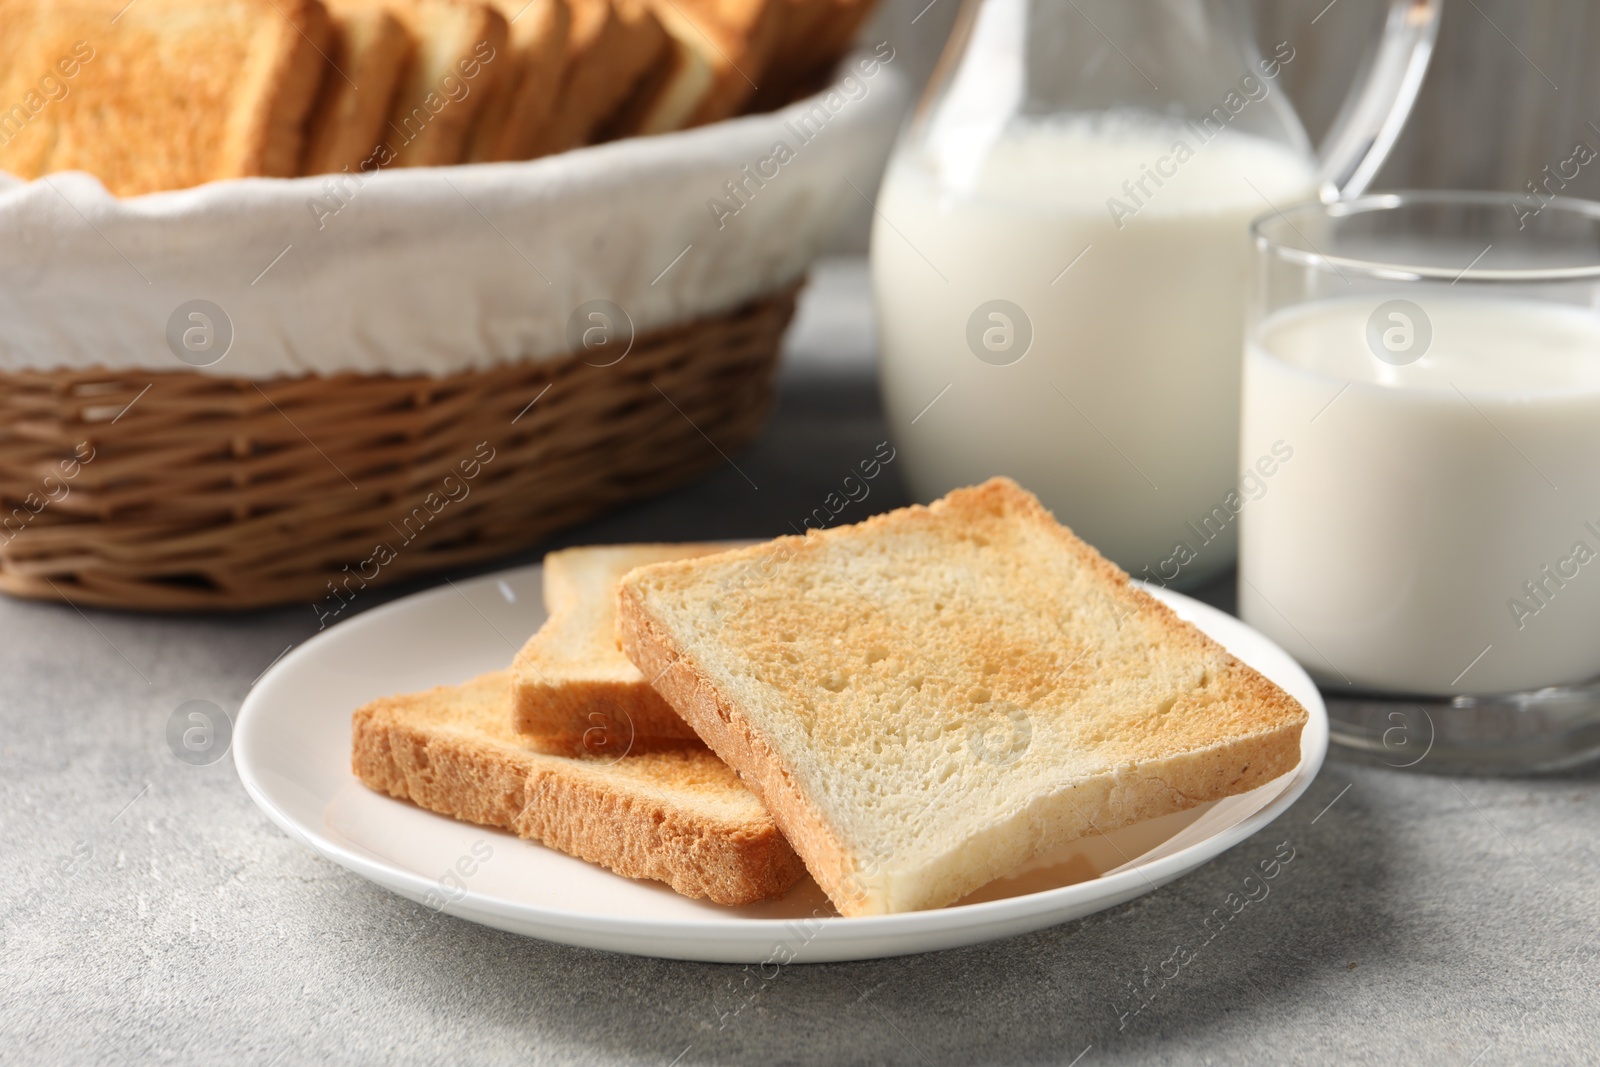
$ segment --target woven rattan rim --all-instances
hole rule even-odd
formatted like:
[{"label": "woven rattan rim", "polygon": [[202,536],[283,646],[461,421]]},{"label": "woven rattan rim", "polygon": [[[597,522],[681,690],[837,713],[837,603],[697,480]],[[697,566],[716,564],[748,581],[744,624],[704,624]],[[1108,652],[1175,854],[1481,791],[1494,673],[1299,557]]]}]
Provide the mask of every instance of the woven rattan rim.
[{"label": "woven rattan rim", "polygon": [[0,590],[13,595],[121,608],[167,610],[240,609],[305,601],[330,619],[361,590],[418,574],[504,555],[621,502],[679,485],[753,438],[768,410],[779,343],[793,310],[798,284],[722,315],[639,336],[621,361],[602,367],[577,356],[521,362],[446,377],[342,375],[256,381],[183,371],[0,372]]}]

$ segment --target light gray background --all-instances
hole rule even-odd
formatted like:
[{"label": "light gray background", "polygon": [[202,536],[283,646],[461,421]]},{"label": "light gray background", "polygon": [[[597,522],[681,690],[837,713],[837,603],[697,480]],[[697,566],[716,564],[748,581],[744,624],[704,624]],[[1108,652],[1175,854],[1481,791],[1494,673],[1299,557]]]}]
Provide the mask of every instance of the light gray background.
[{"label": "light gray background", "polygon": [[[0,600],[0,996],[0,1060],[19,1062],[669,1064],[1274,1063],[1577,1064],[1600,1060],[1600,1008],[1592,980],[1600,937],[1600,774],[1502,782],[1438,778],[1331,762],[1305,798],[1276,825],[1188,877],[1128,905],[1047,931],[964,950],[871,962],[786,968],[769,979],[740,968],[631,958],[530,941],[441,916],[386,892],[297,846],[251,805],[227,760],[201,768],[178,762],[163,735],[173,709],[195,698],[235,711],[256,676],[286,648],[316,631],[309,605],[231,618],[158,618]],[[569,533],[562,542],[775,535],[802,516],[885,435],[870,371],[870,312],[860,263],[828,268],[807,295],[789,352],[778,413],[755,446],[734,457],[759,490],[725,464],[693,486]],[[1198,926],[1284,841],[1296,854],[1269,889],[1203,948]],[[1137,1016],[1128,985],[1160,972],[1181,944],[1195,957]],[[905,502],[892,464],[877,484],[881,506]]]}]

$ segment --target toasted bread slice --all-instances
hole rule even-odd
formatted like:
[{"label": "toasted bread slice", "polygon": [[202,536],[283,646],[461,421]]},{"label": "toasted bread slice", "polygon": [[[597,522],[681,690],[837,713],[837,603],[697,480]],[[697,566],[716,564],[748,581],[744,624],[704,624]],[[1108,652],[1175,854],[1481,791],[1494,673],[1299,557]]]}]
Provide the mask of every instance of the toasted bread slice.
[{"label": "toasted bread slice", "polygon": [[322,90],[309,120],[301,173],[309,175],[341,172],[346,169],[358,173],[382,140],[402,74],[415,48],[410,34],[393,14],[382,8],[343,9],[335,0],[332,14],[333,34]]},{"label": "toasted bread slice", "polygon": [[138,0],[0,0],[0,108],[0,169],[28,179],[63,170],[84,170],[96,176],[119,197],[187,187],[213,180],[249,176],[291,176],[298,172],[305,119],[319,87],[330,30],[326,12],[318,0]]},{"label": "toasted bread slice", "polygon": [[635,91],[633,99],[605,125],[598,139],[657,134],[669,132],[687,127],[716,84],[715,71],[696,41],[685,39],[675,20],[663,16],[662,21],[669,34],[669,42],[663,58]]},{"label": "toasted bread slice", "polygon": [[713,86],[685,125],[701,125],[735,115],[754,94],[777,47],[784,27],[784,0],[655,0],[659,16],[674,34],[697,49],[714,73]]},{"label": "toasted bread slice", "polygon": [[533,156],[563,151],[591,143],[601,130],[633,97],[642,80],[658,67],[667,44],[667,32],[644,0],[572,0],[573,17],[566,73],[552,120],[537,137]]},{"label": "toasted bread slice", "polygon": [[1251,789],[1294,768],[1307,713],[1293,698],[1146,594],[1010,480],[997,479],[939,500],[842,527],[700,559],[654,565],[631,572],[621,583],[618,625],[625,652],[686,720],[762,799],[821,887],[844,915],[902,912],[948,904],[1057,844]]},{"label": "toasted bread slice", "polygon": [[514,73],[500,81],[497,91],[483,107],[468,145],[466,157],[469,162],[489,162],[526,159],[534,151],[537,136],[554,114],[556,98],[565,69],[572,13],[566,0],[490,0],[509,22],[509,45]]},{"label": "toasted bread slice", "polygon": [[482,107],[495,93],[500,80],[511,75],[507,21],[499,11],[477,0],[330,0],[339,13],[377,7],[389,11],[403,24],[416,46],[400,82],[383,132],[388,150],[379,161],[382,166],[417,166],[454,164],[464,161],[467,138]]},{"label": "toasted bread slice", "polygon": [[549,619],[518,653],[513,663],[512,724],[515,731],[537,738],[540,748],[550,751],[616,750],[668,741],[697,740],[697,736],[619,650],[615,629],[617,585],[630,569],[652,563],[697,557],[727,550],[730,545],[688,544],[638,544],[573,548],[548,554],[544,561],[544,597]]},{"label": "toasted bread slice", "polygon": [[803,866],[760,804],[729,768],[701,744],[613,758],[573,758],[536,752],[509,728],[509,671],[483,675],[463,685],[377,700],[355,711],[352,723],[352,769],[368,787],[465,821],[505,829],[629,877],[660,880],[687,897],[706,897],[721,904],[742,904],[781,895],[804,875]]}]

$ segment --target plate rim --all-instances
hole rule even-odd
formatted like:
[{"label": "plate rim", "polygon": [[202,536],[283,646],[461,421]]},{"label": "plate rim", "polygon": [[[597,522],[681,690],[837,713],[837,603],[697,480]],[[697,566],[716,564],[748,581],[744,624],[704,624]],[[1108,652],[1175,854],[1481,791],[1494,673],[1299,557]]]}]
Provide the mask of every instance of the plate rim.
[{"label": "plate rim", "polygon": [[[678,942],[752,940],[768,944],[773,936],[790,936],[796,924],[822,924],[806,946],[823,941],[901,939],[932,933],[953,935],[1024,922],[1072,909],[1072,905],[1138,897],[1210,861],[1264,829],[1297,802],[1320,773],[1328,750],[1328,723],[1324,701],[1304,669],[1274,642],[1235,617],[1180,592],[1129,579],[1170,608],[1176,603],[1213,614],[1248,631],[1281,654],[1317,697],[1309,706],[1300,759],[1282,789],[1261,807],[1243,819],[1169,855],[1117,869],[1087,881],[990,901],[888,915],[767,918],[722,916],[670,919],[609,915],[527,903],[469,889],[438,911],[489,926],[478,916],[492,916],[528,925],[603,936],[606,940],[637,939]],[[232,756],[236,773],[250,798],[276,826],[311,850],[383,888],[414,901],[423,901],[436,884],[427,877],[332,839],[322,828],[305,826],[277,803],[258,773],[262,767],[253,752],[254,736],[270,722],[264,684],[294,670],[302,657],[319,652],[318,645],[343,625],[374,625],[392,615],[416,610],[430,600],[543,569],[540,562],[482,573],[460,582],[429,587],[369,609],[314,635],[270,667],[249,689],[235,718]],[[709,955],[669,956],[643,949],[637,954],[657,958],[710,959]],[[623,952],[629,950],[566,939],[566,943]],[[877,948],[863,959],[897,954]],[[910,945],[898,953],[931,950]]]}]

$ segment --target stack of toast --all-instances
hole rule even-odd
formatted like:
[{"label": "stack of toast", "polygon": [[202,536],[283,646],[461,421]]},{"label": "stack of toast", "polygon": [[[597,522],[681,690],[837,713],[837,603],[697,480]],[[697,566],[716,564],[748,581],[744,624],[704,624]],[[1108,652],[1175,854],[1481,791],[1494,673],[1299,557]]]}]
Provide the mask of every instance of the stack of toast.
[{"label": "stack of toast", "polygon": [[808,871],[843,916],[878,914],[947,906],[1059,844],[1252,789],[1294,768],[1307,713],[1292,697],[1135,586],[1014,483],[1002,479],[845,527],[743,547],[697,544],[572,549],[546,557],[547,620],[506,670],[457,686],[372,702],[353,716],[353,769],[369,787],[463,820],[506,829],[631,877],[659,879],[682,893],[732,905],[783,894]]},{"label": "stack of toast", "polygon": [[616,137],[669,132],[780,104],[811,88],[846,48],[875,0],[137,0],[0,0],[0,169],[28,179],[72,168],[96,174],[115,195],[126,196],[234,177],[366,173],[389,167],[525,160]]}]

